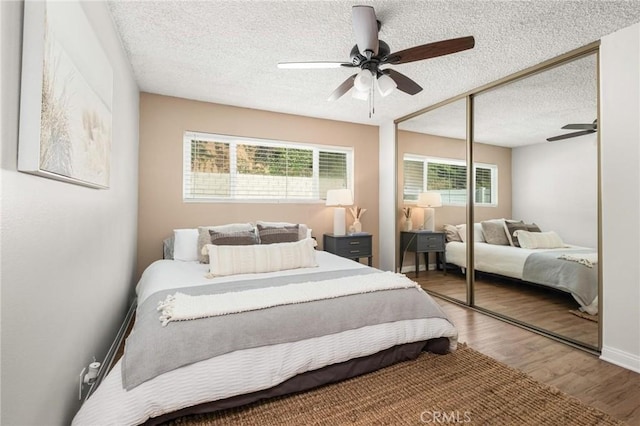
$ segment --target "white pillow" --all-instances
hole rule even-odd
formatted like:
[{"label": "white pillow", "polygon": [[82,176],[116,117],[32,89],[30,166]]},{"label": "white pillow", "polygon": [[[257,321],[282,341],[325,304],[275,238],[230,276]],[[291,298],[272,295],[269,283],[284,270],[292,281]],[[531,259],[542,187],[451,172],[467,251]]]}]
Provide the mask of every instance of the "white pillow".
[{"label": "white pillow", "polygon": [[[273,222],[257,221],[255,225],[260,225],[263,227],[273,227],[280,228],[293,226],[297,225],[295,223],[281,222]],[[311,229],[308,228],[306,224],[299,224],[298,231],[298,239],[301,240],[307,238],[311,238]]]},{"label": "white pillow", "polygon": [[315,257],[314,240],[306,238],[296,242],[261,245],[233,246],[218,246],[209,244],[204,247],[208,253],[210,268],[210,276],[223,276],[240,274],[269,272],[318,266]]},{"label": "white pillow", "polygon": [[174,232],[174,236],[173,259],[179,261],[198,261],[198,229],[176,229]]},{"label": "white pillow", "polygon": [[[476,222],[474,225],[474,242],[485,242],[481,224]],[[467,237],[466,232],[466,223],[461,225],[457,225],[456,227],[458,230],[459,235],[462,242],[466,242]]]},{"label": "white pillow", "polygon": [[545,232],[533,232],[518,230],[513,233],[517,238],[521,248],[530,249],[538,249],[561,248],[565,246],[558,234],[553,231]]}]

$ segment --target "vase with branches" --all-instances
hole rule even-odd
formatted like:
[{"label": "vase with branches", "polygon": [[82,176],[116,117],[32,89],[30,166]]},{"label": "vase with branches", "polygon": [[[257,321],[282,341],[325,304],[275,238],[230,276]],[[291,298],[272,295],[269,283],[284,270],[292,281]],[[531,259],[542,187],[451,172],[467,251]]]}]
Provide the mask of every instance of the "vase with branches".
[{"label": "vase with branches", "polygon": [[412,213],[412,208],[410,207],[403,207],[404,221],[403,227],[404,231],[411,231],[412,229],[412,221],[411,217]]},{"label": "vase with branches", "polygon": [[366,212],[366,209],[361,208],[356,205],[355,205],[349,209],[354,218],[354,221],[352,226],[353,230],[353,232],[357,233],[362,232],[362,225],[360,221],[361,216]]}]

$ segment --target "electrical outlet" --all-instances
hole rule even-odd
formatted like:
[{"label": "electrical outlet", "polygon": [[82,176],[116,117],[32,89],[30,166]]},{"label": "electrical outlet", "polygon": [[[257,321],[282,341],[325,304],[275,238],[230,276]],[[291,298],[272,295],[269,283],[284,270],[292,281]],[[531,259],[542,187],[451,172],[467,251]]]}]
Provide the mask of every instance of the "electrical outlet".
[{"label": "electrical outlet", "polygon": [[84,375],[86,368],[84,366],[79,375],[79,401],[83,400],[82,399],[82,391],[84,379]]}]

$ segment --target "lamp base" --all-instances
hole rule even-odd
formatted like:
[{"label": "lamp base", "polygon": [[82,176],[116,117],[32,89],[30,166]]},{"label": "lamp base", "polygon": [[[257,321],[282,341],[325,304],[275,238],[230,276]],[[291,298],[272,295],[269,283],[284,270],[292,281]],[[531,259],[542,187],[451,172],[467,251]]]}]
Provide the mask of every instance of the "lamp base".
[{"label": "lamp base", "polygon": [[426,207],[428,208],[424,208],[424,221],[423,228],[424,230],[433,232],[435,229],[435,212],[434,208]]},{"label": "lamp base", "polygon": [[334,210],[334,230],[333,232],[334,236],[342,236],[346,235],[345,220],[345,207],[336,207]]}]

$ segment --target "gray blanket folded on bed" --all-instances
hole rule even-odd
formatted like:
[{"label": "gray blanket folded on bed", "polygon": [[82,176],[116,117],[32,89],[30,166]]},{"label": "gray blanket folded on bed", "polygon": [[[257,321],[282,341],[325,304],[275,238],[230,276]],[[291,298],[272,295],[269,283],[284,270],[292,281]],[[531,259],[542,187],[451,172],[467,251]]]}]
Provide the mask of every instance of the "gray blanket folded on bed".
[{"label": "gray blanket folded on bed", "polygon": [[523,280],[535,283],[547,285],[569,293],[583,306],[589,306],[598,294],[598,274],[597,263],[591,268],[578,263],[557,258],[565,254],[573,255],[578,254],[593,253],[593,250],[573,249],[569,250],[542,252],[529,255],[526,260],[523,271]]},{"label": "gray blanket folded on bed", "polygon": [[[124,388],[129,390],[150,379],[177,368],[233,351],[302,340],[389,322],[425,318],[448,318],[439,306],[419,288],[388,290],[282,306],[190,321],[173,322],[162,328],[156,308],[159,301],[178,291],[174,289],[158,292],[147,298],[138,309],[134,327],[126,342],[122,366],[122,379]],[[346,270],[258,279],[183,288],[179,292],[192,295],[215,294],[313,281],[323,281],[341,277],[370,274],[373,280],[378,270],[372,269]]]}]

